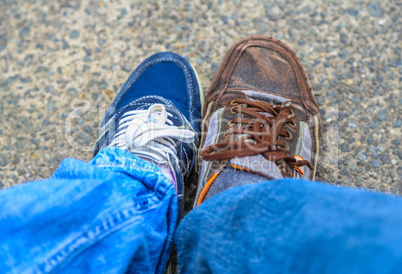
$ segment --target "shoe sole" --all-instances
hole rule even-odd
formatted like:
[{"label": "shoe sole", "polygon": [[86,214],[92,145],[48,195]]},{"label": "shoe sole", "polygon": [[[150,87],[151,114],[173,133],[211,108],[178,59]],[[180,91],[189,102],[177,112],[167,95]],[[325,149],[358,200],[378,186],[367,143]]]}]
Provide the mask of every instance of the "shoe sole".
[{"label": "shoe sole", "polygon": [[[197,71],[193,65],[189,62],[190,65],[195,74],[199,89],[201,105],[201,118],[203,115],[205,100],[205,94],[203,90],[199,76]],[[198,149],[197,156],[196,158],[195,156],[194,171],[198,173],[199,169],[200,158],[199,153],[200,149]],[[200,129],[202,133],[202,123],[205,121],[202,118],[200,128]],[[203,137],[201,135],[200,141],[199,139],[200,143],[201,144]],[[200,132],[198,133],[199,135],[200,133]]]},{"label": "shoe sole", "polygon": [[203,111],[205,102],[205,94],[203,90],[199,76],[197,71],[193,65],[189,62],[195,74],[197,81],[200,93],[201,109],[201,115],[203,115]]}]

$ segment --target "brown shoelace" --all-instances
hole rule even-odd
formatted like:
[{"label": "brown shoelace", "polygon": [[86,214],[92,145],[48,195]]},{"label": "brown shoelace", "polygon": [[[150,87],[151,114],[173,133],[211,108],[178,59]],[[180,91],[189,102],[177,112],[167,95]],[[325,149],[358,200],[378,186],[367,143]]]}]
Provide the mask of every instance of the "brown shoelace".
[{"label": "brown shoelace", "polygon": [[[252,118],[237,117],[233,119],[228,123],[226,132],[221,142],[209,146],[203,149],[200,154],[205,161],[224,160],[229,160],[236,157],[243,157],[261,154],[268,160],[274,162],[279,166],[286,164],[290,167],[296,167],[307,166],[311,168],[309,161],[305,160],[298,160],[294,157],[289,155],[287,149],[287,145],[283,138],[292,138],[291,133],[283,127],[286,123],[293,124],[294,112],[290,106],[277,105],[273,106],[260,101],[253,101],[245,99],[236,99],[227,104],[231,107],[229,111],[232,115],[240,114],[244,114]],[[268,116],[263,113],[268,113],[273,116]]]}]

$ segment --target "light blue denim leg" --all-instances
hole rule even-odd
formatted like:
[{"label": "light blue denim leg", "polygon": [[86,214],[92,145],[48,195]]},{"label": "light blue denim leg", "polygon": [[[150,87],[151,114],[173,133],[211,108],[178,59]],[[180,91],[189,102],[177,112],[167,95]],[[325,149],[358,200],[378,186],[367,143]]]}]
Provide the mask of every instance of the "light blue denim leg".
[{"label": "light blue denim leg", "polygon": [[175,240],[178,252],[179,273],[402,273],[402,199],[398,197],[351,188],[339,187],[321,183],[289,179],[241,186],[223,192],[209,199],[187,215],[178,227]]},{"label": "light blue denim leg", "polygon": [[28,183],[0,191],[0,272],[29,273],[55,272],[84,273],[119,273],[128,271],[146,273],[162,273],[169,255],[177,219],[177,198],[172,184],[162,175],[157,167],[125,151],[115,148],[106,148],[88,163],[73,159],[65,159],[50,179]]}]

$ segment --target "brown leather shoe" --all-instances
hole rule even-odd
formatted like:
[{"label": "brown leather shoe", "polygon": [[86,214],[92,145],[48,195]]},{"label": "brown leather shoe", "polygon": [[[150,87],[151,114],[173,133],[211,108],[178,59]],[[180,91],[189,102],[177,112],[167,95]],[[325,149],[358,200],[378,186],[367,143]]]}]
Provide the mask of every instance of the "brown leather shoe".
[{"label": "brown leather shoe", "polygon": [[[320,124],[319,109],[311,90],[308,77],[294,51],[278,39],[266,36],[250,36],[236,43],[225,56],[207,94],[204,110],[204,119],[201,126],[202,136],[200,155],[202,159],[202,164],[196,200],[196,204],[201,204],[213,184],[225,168],[250,172],[269,179],[278,179],[288,177],[314,180],[317,166],[320,138]],[[233,185],[243,184],[248,182],[241,182]]]}]

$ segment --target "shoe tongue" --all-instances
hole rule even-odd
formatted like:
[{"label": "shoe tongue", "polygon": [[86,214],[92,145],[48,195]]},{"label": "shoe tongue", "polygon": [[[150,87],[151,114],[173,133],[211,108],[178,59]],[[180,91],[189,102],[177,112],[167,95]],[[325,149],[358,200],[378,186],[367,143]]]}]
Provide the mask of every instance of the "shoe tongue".
[{"label": "shoe tongue", "polygon": [[244,90],[242,91],[248,98],[249,99],[255,101],[262,101],[268,104],[273,105],[280,105],[287,100],[290,100],[287,98],[282,97],[267,93],[260,92],[258,91]]},{"label": "shoe tongue", "polygon": [[[280,105],[288,99],[283,97],[278,96],[271,94],[255,91],[247,90],[237,91],[246,95],[248,100],[255,101],[261,101],[266,103],[270,105]],[[269,113],[264,112],[260,113],[263,114],[267,116],[268,117],[272,117],[273,115]],[[244,136],[240,134],[233,140],[237,140],[243,137]],[[253,117],[248,117],[251,118]]]},{"label": "shoe tongue", "polygon": [[[274,180],[283,178],[282,174],[275,162],[269,161],[261,155],[256,155],[252,156],[244,157],[239,158],[237,157],[230,160],[230,165],[234,168],[245,170],[258,174],[265,176]],[[278,96],[266,93],[247,90],[241,91],[246,95],[249,100],[256,101],[262,101],[268,104],[273,105],[280,105],[289,99]],[[267,116],[270,117],[273,116],[269,113],[263,113]]]},{"label": "shoe tongue", "polygon": [[[124,107],[112,117],[113,121],[112,126],[112,130],[113,132],[117,131],[120,122],[130,111],[141,110],[145,110],[149,109],[152,105],[156,105],[148,102],[135,102],[135,104],[129,104]],[[167,118],[171,120],[174,126],[181,127],[186,126],[185,118],[181,115],[179,111],[171,105],[165,102],[161,103],[165,108],[168,113],[173,114]],[[152,115],[158,117],[158,112]],[[160,103],[160,100],[155,102]]]},{"label": "shoe tongue", "polygon": [[248,171],[265,176],[274,180],[283,178],[282,174],[277,165],[273,162],[266,159],[261,155],[255,155],[253,156],[241,157],[237,157],[230,160],[230,163],[233,168]]}]

